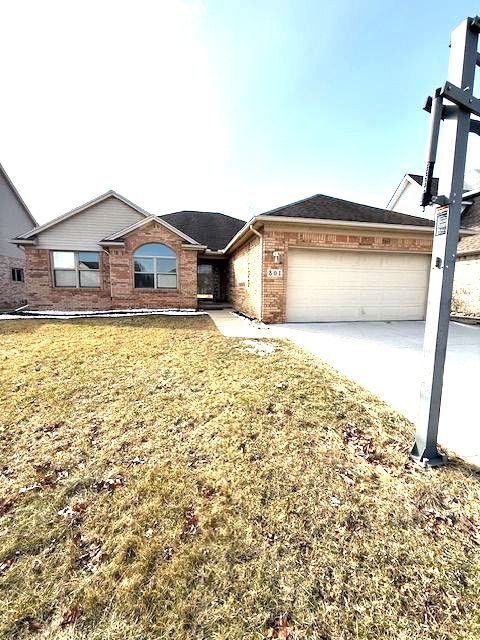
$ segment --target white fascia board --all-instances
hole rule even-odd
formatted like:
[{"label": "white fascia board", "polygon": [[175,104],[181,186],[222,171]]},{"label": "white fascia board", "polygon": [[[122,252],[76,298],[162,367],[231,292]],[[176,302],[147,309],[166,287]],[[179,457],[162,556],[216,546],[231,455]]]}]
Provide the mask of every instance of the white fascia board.
[{"label": "white fascia board", "polygon": [[36,243],[36,239],[24,239],[20,237],[12,239],[8,241],[10,242],[9,243],[19,246],[23,246],[28,245],[28,246],[37,244]]},{"label": "white fascia board", "polygon": [[124,197],[112,190],[110,190],[105,193],[82,205],[68,212],[57,217],[41,226],[37,227],[22,235],[18,238],[28,238],[38,234],[89,208],[111,197],[114,197],[131,207],[145,217],[150,217],[150,214]]},{"label": "white fascia board", "polygon": [[264,215],[259,215],[251,219],[231,240],[221,252],[225,253],[249,230],[250,226],[258,222],[276,222],[300,224],[305,225],[330,226],[341,226],[364,229],[379,230],[404,231],[412,231],[432,234],[434,230],[433,226],[404,225],[383,223],[358,222],[354,221],[331,220],[293,217]]},{"label": "white fascia board", "polygon": [[371,229],[403,231],[411,231],[433,233],[433,226],[407,225],[384,223],[378,223],[351,221],[323,219],[319,219],[277,216],[259,216],[254,220],[265,222],[269,221],[295,223],[320,225],[327,226],[340,226]]},{"label": "white fascia board", "polygon": [[394,205],[395,206],[403,192],[408,183],[414,184],[418,184],[406,174],[405,174],[396,189],[394,193],[387,204],[386,209],[393,210]]},{"label": "white fascia board", "polygon": [[147,218],[122,229],[104,239],[104,241],[108,241],[117,239],[126,235],[146,224],[152,221],[154,221],[161,225],[176,235],[190,243],[198,246],[199,244],[197,241],[185,234],[159,217],[150,214]]},{"label": "white fascia board", "polygon": [[207,246],[205,245],[195,244],[197,245],[187,244],[183,244],[181,245],[183,249],[197,251],[203,251],[207,249]]},{"label": "white fascia board", "polygon": [[464,192],[462,196],[462,200],[463,199],[476,196],[480,194],[480,189],[476,189],[468,192]]}]

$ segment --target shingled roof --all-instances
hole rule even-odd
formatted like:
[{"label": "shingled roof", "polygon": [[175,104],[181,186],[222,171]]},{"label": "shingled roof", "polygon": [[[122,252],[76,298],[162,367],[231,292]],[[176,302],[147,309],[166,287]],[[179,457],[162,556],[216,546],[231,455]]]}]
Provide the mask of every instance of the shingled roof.
[{"label": "shingled roof", "polygon": [[[423,185],[423,176],[421,175],[409,173],[408,176],[410,177],[417,183],[421,186]],[[439,182],[438,178],[433,177],[435,178],[432,178],[432,195],[438,195],[438,188]]]},{"label": "shingled roof", "polygon": [[433,227],[434,223],[427,219],[369,206],[321,194],[317,194],[305,199],[261,214],[263,216],[333,220],[349,222],[357,222],[428,227]]},{"label": "shingled roof", "polygon": [[246,222],[221,213],[194,211],[182,211],[158,216],[185,234],[193,238],[201,244],[205,245],[212,250],[218,250],[224,248],[233,237],[246,224]]}]

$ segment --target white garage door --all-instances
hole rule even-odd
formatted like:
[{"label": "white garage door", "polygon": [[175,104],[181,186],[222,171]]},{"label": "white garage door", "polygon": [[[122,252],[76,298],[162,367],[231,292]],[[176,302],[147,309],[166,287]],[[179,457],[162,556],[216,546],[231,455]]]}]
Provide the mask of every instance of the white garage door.
[{"label": "white garage door", "polygon": [[422,320],[425,316],[430,260],[430,256],[424,255],[337,251],[291,248],[288,253],[287,322],[394,320]]}]

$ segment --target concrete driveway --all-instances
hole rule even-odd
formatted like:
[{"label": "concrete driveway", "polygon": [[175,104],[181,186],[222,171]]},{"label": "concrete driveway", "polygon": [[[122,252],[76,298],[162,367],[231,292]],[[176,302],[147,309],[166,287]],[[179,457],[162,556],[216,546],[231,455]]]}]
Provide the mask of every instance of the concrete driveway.
[{"label": "concrete driveway", "polygon": [[[416,423],[421,371],[424,322],[402,321],[398,322],[356,322],[291,324],[275,325],[275,333],[289,339],[330,364],[336,369],[374,393],[413,422]],[[480,326],[451,323],[450,329],[439,432],[439,441],[447,447],[476,464],[480,464],[480,344]]]}]

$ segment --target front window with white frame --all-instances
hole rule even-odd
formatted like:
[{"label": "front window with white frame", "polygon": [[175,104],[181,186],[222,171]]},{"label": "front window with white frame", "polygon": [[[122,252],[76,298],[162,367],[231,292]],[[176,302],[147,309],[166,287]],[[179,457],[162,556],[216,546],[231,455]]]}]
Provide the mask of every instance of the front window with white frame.
[{"label": "front window with white frame", "polygon": [[177,260],[175,252],[169,247],[163,244],[157,243],[148,243],[137,248],[133,255],[134,277],[134,287],[140,289],[150,289],[173,288],[177,288]]},{"label": "front window with white frame", "polygon": [[53,278],[54,286],[58,288],[100,288],[101,281],[100,276],[100,256],[99,252],[85,251],[52,251],[52,258]]}]

